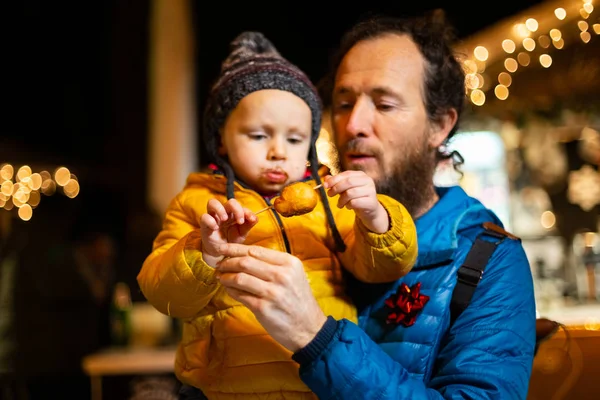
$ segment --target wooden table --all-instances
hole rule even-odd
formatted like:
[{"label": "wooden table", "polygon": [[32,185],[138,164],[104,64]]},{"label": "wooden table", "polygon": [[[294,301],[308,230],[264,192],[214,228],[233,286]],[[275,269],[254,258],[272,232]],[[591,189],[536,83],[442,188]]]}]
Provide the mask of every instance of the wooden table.
[{"label": "wooden table", "polygon": [[162,348],[126,348],[110,348],[90,355],[84,358],[82,362],[83,368],[86,373],[91,378],[91,390],[92,400],[102,400],[102,377],[110,375],[147,375],[156,374],[173,373],[174,367],[176,347]]}]

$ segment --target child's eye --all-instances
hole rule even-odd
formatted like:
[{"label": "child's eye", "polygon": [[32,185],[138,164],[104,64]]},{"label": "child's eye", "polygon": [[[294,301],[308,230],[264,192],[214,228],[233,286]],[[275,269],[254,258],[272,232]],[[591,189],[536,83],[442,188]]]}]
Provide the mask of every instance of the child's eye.
[{"label": "child's eye", "polygon": [[249,134],[250,139],[253,140],[259,141],[267,138],[268,137],[264,134],[260,134],[254,133],[253,134]]},{"label": "child's eye", "polygon": [[295,138],[291,137],[293,138],[288,138],[288,142],[291,144],[299,144],[303,143],[303,139],[297,138]]}]

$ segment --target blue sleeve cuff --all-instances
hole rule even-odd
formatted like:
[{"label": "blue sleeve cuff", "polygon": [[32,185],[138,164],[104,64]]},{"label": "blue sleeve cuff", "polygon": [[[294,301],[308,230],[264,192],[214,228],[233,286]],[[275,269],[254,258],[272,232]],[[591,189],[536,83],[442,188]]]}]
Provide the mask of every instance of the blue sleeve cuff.
[{"label": "blue sleeve cuff", "polygon": [[293,360],[302,366],[313,362],[325,349],[329,344],[333,338],[337,329],[338,322],[331,316],[328,316],[327,320],[321,329],[309,344],[292,355]]}]

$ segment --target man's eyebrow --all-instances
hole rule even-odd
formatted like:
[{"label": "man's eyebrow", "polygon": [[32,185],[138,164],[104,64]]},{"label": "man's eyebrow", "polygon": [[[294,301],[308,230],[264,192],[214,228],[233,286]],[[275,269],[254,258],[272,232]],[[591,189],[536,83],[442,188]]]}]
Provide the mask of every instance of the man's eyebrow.
[{"label": "man's eyebrow", "polygon": [[[393,89],[387,86],[378,86],[370,89],[369,92],[371,94],[380,95],[378,96],[385,95],[395,97],[397,98],[400,97]],[[335,95],[342,95],[350,93],[353,93],[353,91],[350,87],[342,86],[335,90]]]},{"label": "man's eyebrow", "polygon": [[398,98],[399,96],[392,88],[385,86],[380,86],[373,88],[371,91],[371,93],[379,95],[385,95],[394,97]]}]

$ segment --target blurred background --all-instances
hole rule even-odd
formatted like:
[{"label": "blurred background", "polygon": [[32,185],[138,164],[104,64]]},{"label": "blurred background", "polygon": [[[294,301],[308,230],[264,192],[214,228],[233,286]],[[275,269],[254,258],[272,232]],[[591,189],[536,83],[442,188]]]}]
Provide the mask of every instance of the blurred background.
[{"label": "blurred background", "polygon": [[[457,29],[459,53],[467,74],[468,105],[459,134],[449,145],[464,156],[463,176],[441,164],[435,181],[442,186],[458,183],[498,214],[509,231],[521,237],[531,262],[538,314],[561,322],[567,327],[543,346],[535,361],[529,398],[599,398],[600,314],[600,6],[595,0],[464,2],[439,1],[332,3],[212,3],[186,0],[55,2],[32,0],[1,5],[0,39],[3,51],[1,91],[5,96],[0,129],[0,399],[36,399],[56,394],[60,397],[130,399],[161,387],[167,394],[177,390],[171,371],[179,323],[153,310],[143,298],[135,279],[158,231],[168,202],[183,186],[188,173],[203,167],[204,149],[197,136],[206,94],[228,52],[228,43],[243,30],[259,30],[272,40],[283,56],[303,69],[316,84],[326,73],[330,57],[342,33],[364,15],[378,13],[403,16],[441,8]],[[320,159],[326,164],[332,161],[331,129],[325,121],[318,144]]]}]

